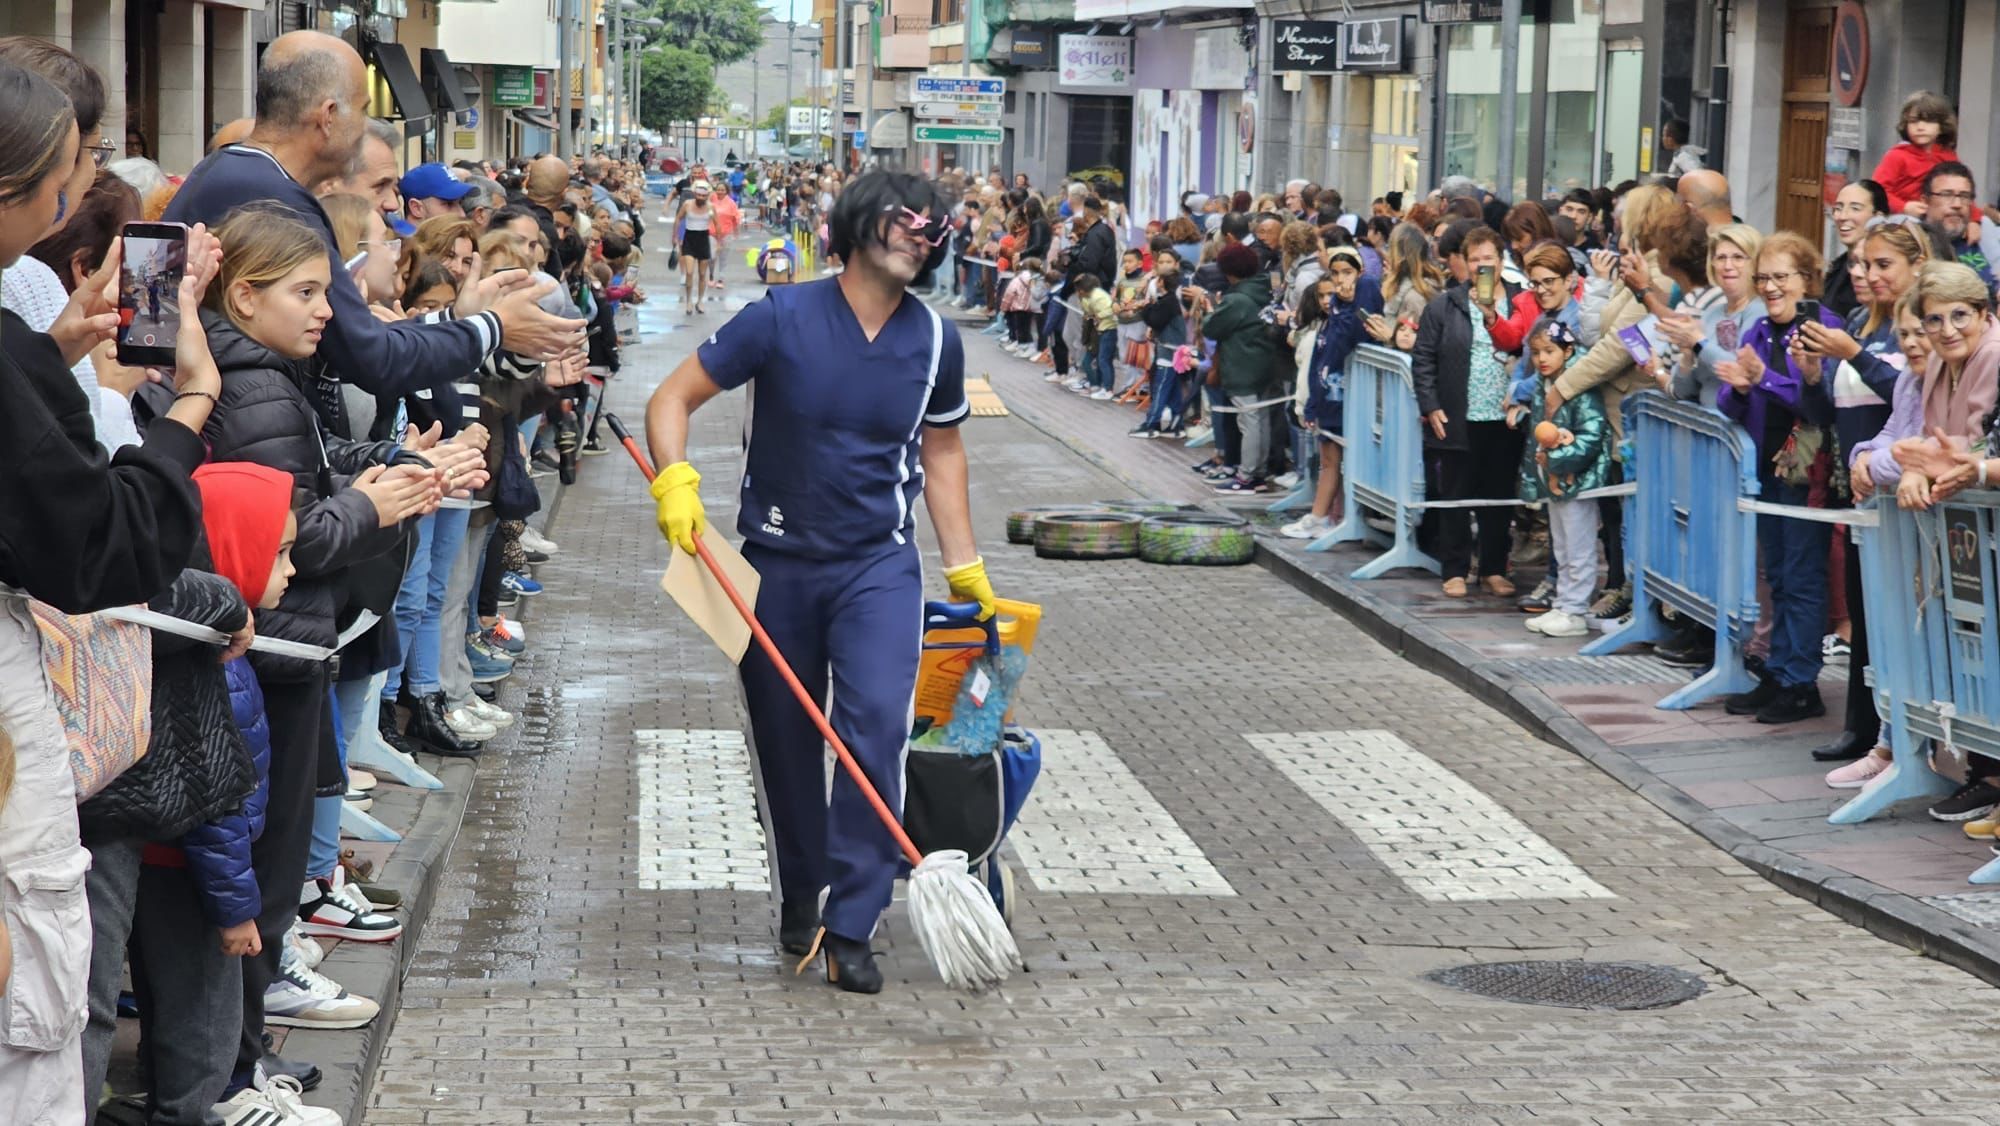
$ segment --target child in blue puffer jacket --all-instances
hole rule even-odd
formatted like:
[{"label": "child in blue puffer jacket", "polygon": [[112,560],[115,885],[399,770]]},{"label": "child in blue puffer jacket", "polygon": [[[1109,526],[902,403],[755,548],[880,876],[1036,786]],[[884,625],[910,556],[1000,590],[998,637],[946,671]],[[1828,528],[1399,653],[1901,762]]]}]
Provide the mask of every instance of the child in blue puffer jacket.
[{"label": "child in blue puffer jacket", "polygon": [[[142,1024],[142,1071],[149,1077],[150,1123],[194,1125],[209,1121],[231,1079],[243,1031],[241,958],[262,951],[257,922],[263,900],[251,863],[251,844],[263,831],[271,744],[262,694],[247,657],[239,657],[224,666],[234,719],[256,764],[257,788],[236,811],[202,824],[172,843],[145,846],[129,955]],[[215,572],[234,583],[247,603],[259,610],[275,607],[293,573],[289,552],[298,530],[291,508],[293,479],[288,473],[253,463],[207,464],[194,473]]]}]

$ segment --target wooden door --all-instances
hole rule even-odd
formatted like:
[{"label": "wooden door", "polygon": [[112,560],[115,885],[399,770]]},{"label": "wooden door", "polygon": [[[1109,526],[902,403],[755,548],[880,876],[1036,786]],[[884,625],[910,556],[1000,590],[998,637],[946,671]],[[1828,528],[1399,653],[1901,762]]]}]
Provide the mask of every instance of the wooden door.
[{"label": "wooden door", "polygon": [[1779,145],[1777,228],[1795,232],[1818,244],[1824,229],[1823,189],[1826,138],[1831,100],[1831,41],[1834,6],[1809,0],[1793,0],[1785,32],[1783,112]]}]

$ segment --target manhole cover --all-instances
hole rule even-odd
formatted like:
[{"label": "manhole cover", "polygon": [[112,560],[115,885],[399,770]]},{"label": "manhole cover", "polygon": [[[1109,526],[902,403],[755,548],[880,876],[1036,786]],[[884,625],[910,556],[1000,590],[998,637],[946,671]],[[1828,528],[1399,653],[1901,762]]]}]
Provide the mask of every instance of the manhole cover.
[{"label": "manhole cover", "polygon": [[1449,988],[1510,1002],[1582,1009],[1642,1010],[1666,1007],[1692,1000],[1705,991],[1705,983],[1696,976],[1669,967],[1649,964],[1575,961],[1526,961],[1464,965],[1431,972],[1426,979]]}]

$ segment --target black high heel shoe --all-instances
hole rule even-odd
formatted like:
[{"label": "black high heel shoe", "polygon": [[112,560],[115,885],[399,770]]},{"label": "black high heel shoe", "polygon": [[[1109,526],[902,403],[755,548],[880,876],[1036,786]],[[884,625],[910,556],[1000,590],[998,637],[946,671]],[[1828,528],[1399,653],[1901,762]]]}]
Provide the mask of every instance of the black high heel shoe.
[{"label": "black high heel shoe", "polygon": [[789,902],[781,903],[779,934],[780,947],[785,953],[803,958],[810,954],[820,925],[819,915],[816,904],[803,904],[796,906]]},{"label": "black high heel shoe", "polygon": [[844,938],[821,927],[815,936],[812,945],[794,972],[802,972],[822,952],[825,958],[827,981],[848,992],[875,994],[881,991],[884,979],[868,943]]}]

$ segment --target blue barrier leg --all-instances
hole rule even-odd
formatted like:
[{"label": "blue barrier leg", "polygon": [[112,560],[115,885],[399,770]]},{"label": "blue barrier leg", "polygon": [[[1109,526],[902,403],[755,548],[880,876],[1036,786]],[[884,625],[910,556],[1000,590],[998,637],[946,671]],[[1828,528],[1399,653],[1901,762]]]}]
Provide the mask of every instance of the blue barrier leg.
[{"label": "blue barrier leg", "polygon": [[1213,429],[1211,420],[1208,432],[1198,437],[1187,439],[1184,443],[1184,448],[1191,449],[1209,447],[1214,445]]},{"label": "blue barrier leg", "polygon": [[[444,788],[441,781],[410,758],[398,754],[384,742],[374,724],[364,724],[349,741],[347,755],[349,764],[388,778],[400,784],[420,789],[437,790]],[[369,690],[371,695],[378,698],[386,682],[387,672],[380,672],[371,680]]]},{"label": "blue barrier leg", "polygon": [[352,803],[343,802],[340,820],[340,832],[343,837],[374,842],[394,843],[403,840],[401,835],[368,813],[355,808]]},{"label": "blue barrier leg", "polygon": [[1891,742],[1893,764],[1829,816],[1829,823],[1843,825],[1857,824],[1870,819],[1904,801],[1949,793],[1954,787],[1952,782],[1931,769],[1925,753],[1926,740],[1909,733],[1907,707],[1904,701],[1892,699],[1883,726],[1883,733]]},{"label": "blue barrier leg", "polygon": [[1716,632],[1716,647],[1712,665],[1708,672],[1656,703],[1656,708],[1664,710],[1688,710],[1702,703],[1716,698],[1750,691],[1757,686],[1757,681],[1743,665],[1740,642],[1732,641],[1726,628]]},{"label": "blue barrier leg", "polygon": [[1395,536],[1389,551],[1350,573],[1350,578],[1357,580],[1370,580],[1398,567],[1424,570],[1434,575],[1441,574],[1441,566],[1437,560],[1420,550],[1415,541],[1416,517],[1414,513],[1401,516],[1395,520]]},{"label": "blue barrier leg", "polygon": [[1291,491],[1268,506],[1267,512],[1277,514],[1311,508],[1316,486],[1314,481],[1303,476],[1300,481]]},{"label": "blue barrier leg", "polygon": [[1977,884],[1993,884],[2000,883],[2000,858],[1996,858],[1974,872],[1969,878],[1969,882]]}]

